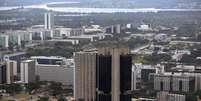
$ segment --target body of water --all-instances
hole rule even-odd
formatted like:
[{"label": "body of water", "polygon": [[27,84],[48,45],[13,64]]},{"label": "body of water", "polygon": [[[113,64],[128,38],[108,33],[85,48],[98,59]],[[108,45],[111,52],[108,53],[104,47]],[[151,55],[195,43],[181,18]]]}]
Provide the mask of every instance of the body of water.
[{"label": "body of water", "polygon": [[[120,8],[87,8],[71,7],[48,7],[49,4],[67,4],[80,3],[78,2],[52,2],[50,3],[40,4],[24,6],[24,8],[37,8],[49,10],[60,12],[73,13],[129,13],[146,12],[152,12],[169,11],[201,11],[201,9],[163,9],[147,8],[132,9]],[[0,7],[0,11],[5,10],[10,10],[20,8],[22,7],[18,7],[16,6],[14,7]]]}]

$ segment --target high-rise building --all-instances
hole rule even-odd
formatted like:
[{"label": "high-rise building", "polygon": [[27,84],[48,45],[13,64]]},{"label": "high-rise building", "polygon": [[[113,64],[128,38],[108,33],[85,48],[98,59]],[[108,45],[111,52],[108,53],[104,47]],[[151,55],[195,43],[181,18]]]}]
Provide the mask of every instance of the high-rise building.
[{"label": "high-rise building", "polygon": [[124,48],[119,47],[115,48],[100,48],[98,51],[99,57],[97,69],[97,75],[98,73],[97,80],[97,89],[98,91],[97,96],[97,100],[100,101],[130,101],[131,99],[130,93],[131,89],[131,81],[132,63],[132,57],[129,55],[130,51],[128,48]]},{"label": "high-rise building", "polygon": [[132,91],[133,91],[137,89],[137,67],[136,66],[132,66],[132,79],[131,83],[132,87],[131,85]]},{"label": "high-rise building", "polygon": [[50,12],[46,13],[44,15],[44,25],[45,29],[52,29],[54,26],[54,14]]},{"label": "high-rise building", "polygon": [[25,60],[21,62],[21,82],[26,83],[35,82],[36,77],[35,74],[35,70],[36,64],[35,66],[35,61],[31,60]]},{"label": "high-rise building", "polygon": [[74,79],[75,77],[74,84],[74,96],[76,100],[91,101],[96,101],[96,63],[97,53],[95,52],[79,52],[75,54],[75,62]]},{"label": "high-rise building", "polygon": [[7,35],[0,35],[0,48],[8,48],[9,46],[9,36]]},{"label": "high-rise building", "polygon": [[131,101],[131,77],[132,63],[132,59],[130,55],[129,54],[129,50],[130,49],[126,48],[114,47],[116,48],[99,48],[98,51],[94,52],[80,52],[75,54],[75,100],[94,101]]},{"label": "high-rise building", "polygon": [[4,63],[0,63],[0,84],[5,84],[6,82],[6,65]]},{"label": "high-rise building", "polygon": [[6,61],[6,76],[7,80],[6,78],[7,84],[11,84],[12,83],[16,80],[18,76],[17,71],[17,62],[15,61]]}]

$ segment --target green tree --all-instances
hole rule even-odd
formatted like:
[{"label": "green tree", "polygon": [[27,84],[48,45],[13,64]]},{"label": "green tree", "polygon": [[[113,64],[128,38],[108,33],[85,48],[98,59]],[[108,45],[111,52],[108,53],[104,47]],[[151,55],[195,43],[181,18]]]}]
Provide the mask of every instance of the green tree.
[{"label": "green tree", "polygon": [[29,83],[24,86],[27,88],[27,89],[30,94],[31,92],[31,91],[35,90],[40,88],[40,87],[39,83]]},{"label": "green tree", "polygon": [[49,87],[53,96],[56,96],[62,94],[62,89],[63,91],[62,86],[62,84],[57,82],[51,82],[51,85],[50,83]]}]

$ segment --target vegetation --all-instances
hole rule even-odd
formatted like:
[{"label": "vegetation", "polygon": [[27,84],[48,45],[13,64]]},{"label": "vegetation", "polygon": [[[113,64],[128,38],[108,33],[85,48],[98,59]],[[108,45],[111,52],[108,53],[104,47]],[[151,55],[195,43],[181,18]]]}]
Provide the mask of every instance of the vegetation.
[{"label": "vegetation", "polygon": [[41,98],[37,101],[49,101],[49,97],[43,96],[45,97],[39,97]]},{"label": "vegetation", "polygon": [[179,61],[184,64],[196,65],[200,65],[201,63],[201,61],[196,59],[197,57],[201,57],[201,48],[197,48],[199,49],[192,50],[190,55],[184,54],[186,55],[183,55],[181,60]]},{"label": "vegetation", "polygon": [[1,85],[0,84],[0,89],[2,89],[6,90],[6,92],[13,95],[13,94],[18,93],[21,91],[22,91],[22,86],[20,84],[16,84],[12,83],[14,84]]},{"label": "vegetation", "polygon": [[29,48],[27,51],[28,55],[31,56],[62,56],[67,58],[72,57],[74,50],[75,49],[63,47],[53,47],[51,48],[43,48],[39,49]]},{"label": "vegetation", "polygon": [[54,96],[61,95],[62,94],[62,90],[63,90],[61,86],[63,85],[60,83],[55,82],[51,82],[51,85],[50,83],[49,87],[51,91],[51,94]]},{"label": "vegetation", "polygon": [[29,93],[30,93],[34,90],[36,90],[40,88],[40,86],[38,82],[33,83],[35,82],[31,83],[25,84],[25,86]]},{"label": "vegetation", "polygon": [[129,47],[129,48],[133,49],[138,47],[149,43],[149,40],[145,40],[140,38],[132,38],[130,39],[129,39],[127,43]]}]

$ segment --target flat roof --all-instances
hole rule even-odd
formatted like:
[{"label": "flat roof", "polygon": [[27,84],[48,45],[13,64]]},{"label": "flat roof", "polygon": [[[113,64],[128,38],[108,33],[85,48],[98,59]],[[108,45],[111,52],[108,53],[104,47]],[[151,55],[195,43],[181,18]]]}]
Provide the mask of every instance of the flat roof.
[{"label": "flat roof", "polygon": [[24,62],[33,62],[35,60],[23,60],[25,61],[21,61]]},{"label": "flat roof", "polygon": [[65,57],[59,56],[32,56],[31,59],[65,59]]}]

